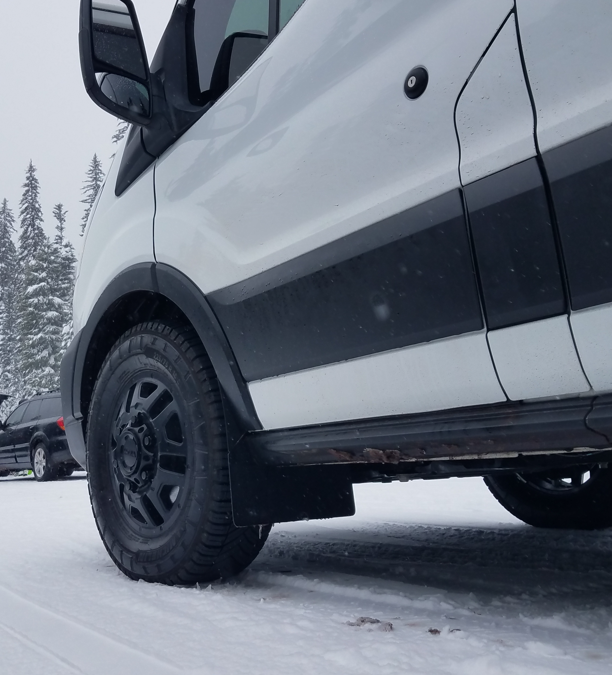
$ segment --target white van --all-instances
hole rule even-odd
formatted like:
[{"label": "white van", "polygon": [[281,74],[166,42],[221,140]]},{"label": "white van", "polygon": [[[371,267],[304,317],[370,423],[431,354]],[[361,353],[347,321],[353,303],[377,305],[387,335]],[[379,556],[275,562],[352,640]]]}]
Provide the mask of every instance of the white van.
[{"label": "white van", "polygon": [[82,0],[80,46],[86,91],[101,108],[133,124],[88,223],[74,299],[75,338],[61,368],[65,425],[73,455],[88,470],[93,510],[103,540],[114,562],[131,578],[175,584],[210,580],[242,570],[257,556],[272,523],[353,514],[353,483],[481,475],[506,509],[533,526],[595,529],[612,525],[612,159],[612,2],[590,0],[588,12],[575,0],[179,0],[150,68],[132,0]]}]

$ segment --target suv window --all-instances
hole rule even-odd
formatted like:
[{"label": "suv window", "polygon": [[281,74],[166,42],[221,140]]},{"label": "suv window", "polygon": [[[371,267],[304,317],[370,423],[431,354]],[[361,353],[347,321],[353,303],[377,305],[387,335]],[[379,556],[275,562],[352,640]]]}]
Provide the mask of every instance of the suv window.
[{"label": "suv window", "polygon": [[41,400],[39,399],[29,403],[25,414],[23,418],[23,422],[27,422],[39,418],[40,414]]},{"label": "suv window", "polygon": [[203,105],[218,98],[241,77],[268,45],[268,32],[270,12],[269,0],[196,0],[192,10],[193,40],[193,51],[195,58],[195,84],[192,89],[196,103]]},{"label": "suv window", "polygon": [[282,30],[290,20],[304,2],[306,0],[281,0],[280,5],[280,15],[279,30]]},{"label": "suv window", "polygon": [[6,420],[6,426],[13,426],[20,423],[27,405],[26,403],[25,403],[17,407]]},{"label": "suv window", "polygon": [[49,398],[42,399],[42,402],[40,412],[40,418],[42,419],[57,418],[61,417],[62,413],[61,408],[61,397],[51,397]]}]

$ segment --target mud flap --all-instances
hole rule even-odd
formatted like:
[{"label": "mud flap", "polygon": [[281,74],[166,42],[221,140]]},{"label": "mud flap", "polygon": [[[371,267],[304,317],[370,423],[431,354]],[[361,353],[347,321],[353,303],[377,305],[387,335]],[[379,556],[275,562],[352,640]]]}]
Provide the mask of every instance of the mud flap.
[{"label": "mud flap", "polygon": [[354,515],[355,509],[353,490],[348,468],[344,466],[328,466],[282,467],[266,465],[258,461],[248,450],[248,443],[244,442],[230,451],[230,480],[234,521],[237,526],[258,525],[314,519],[322,519]]}]

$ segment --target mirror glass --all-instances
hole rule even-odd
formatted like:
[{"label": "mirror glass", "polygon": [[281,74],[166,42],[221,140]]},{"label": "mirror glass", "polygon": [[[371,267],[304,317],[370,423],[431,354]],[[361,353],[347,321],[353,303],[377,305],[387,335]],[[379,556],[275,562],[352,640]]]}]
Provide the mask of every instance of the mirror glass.
[{"label": "mirror glass", "polygon": [[261,54],[268,45],[268,39],[266,35],[261,35],[242,33],[234,36],[229,67],[228,85],[232,86],[248,69]]},{"label": "mirror glass", "polygon": [[147,71],[138,34],[128,7],[120,0],[93,0],[92,7],[92,26],[93,48],[97,72],[103,72],[103,68],[129,79],[135,79],[145,83],[147,78]]},{"label": "mirror glass", "polygon": [[102,93],[109,99],[120,106],[140,115],[148,116],[150,108],[148,90],[144,85],[131,79],[113,74],[106,73],[98,75],[98,80]]}]

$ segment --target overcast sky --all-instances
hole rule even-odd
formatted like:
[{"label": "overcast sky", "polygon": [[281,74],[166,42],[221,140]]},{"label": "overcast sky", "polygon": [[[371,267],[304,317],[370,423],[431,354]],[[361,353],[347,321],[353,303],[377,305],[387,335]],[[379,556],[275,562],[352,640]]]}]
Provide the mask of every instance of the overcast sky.
[{"label": "overcast sky", "polygon": [[[26,166],[31,158],[37,168],[41,189],[41,198],[47,232],[52,235],[55,225],[51,210],[56,203],[63,202],[68,211],[68,226],[70,238],[77,243],[83,209],[80,192],[88,165],[94,153],[98,153],[107,172],[113,150],[111,138],[116,126],[116,119],[96,107],[85,92],[81,79],[78,49],[78,30],[79,0],[2,0],[2,14],[0,24],[0,200],[7,198],[17,219]],[[153,54],[173,8],[175,0],[135,0],[150,60]]]}]

